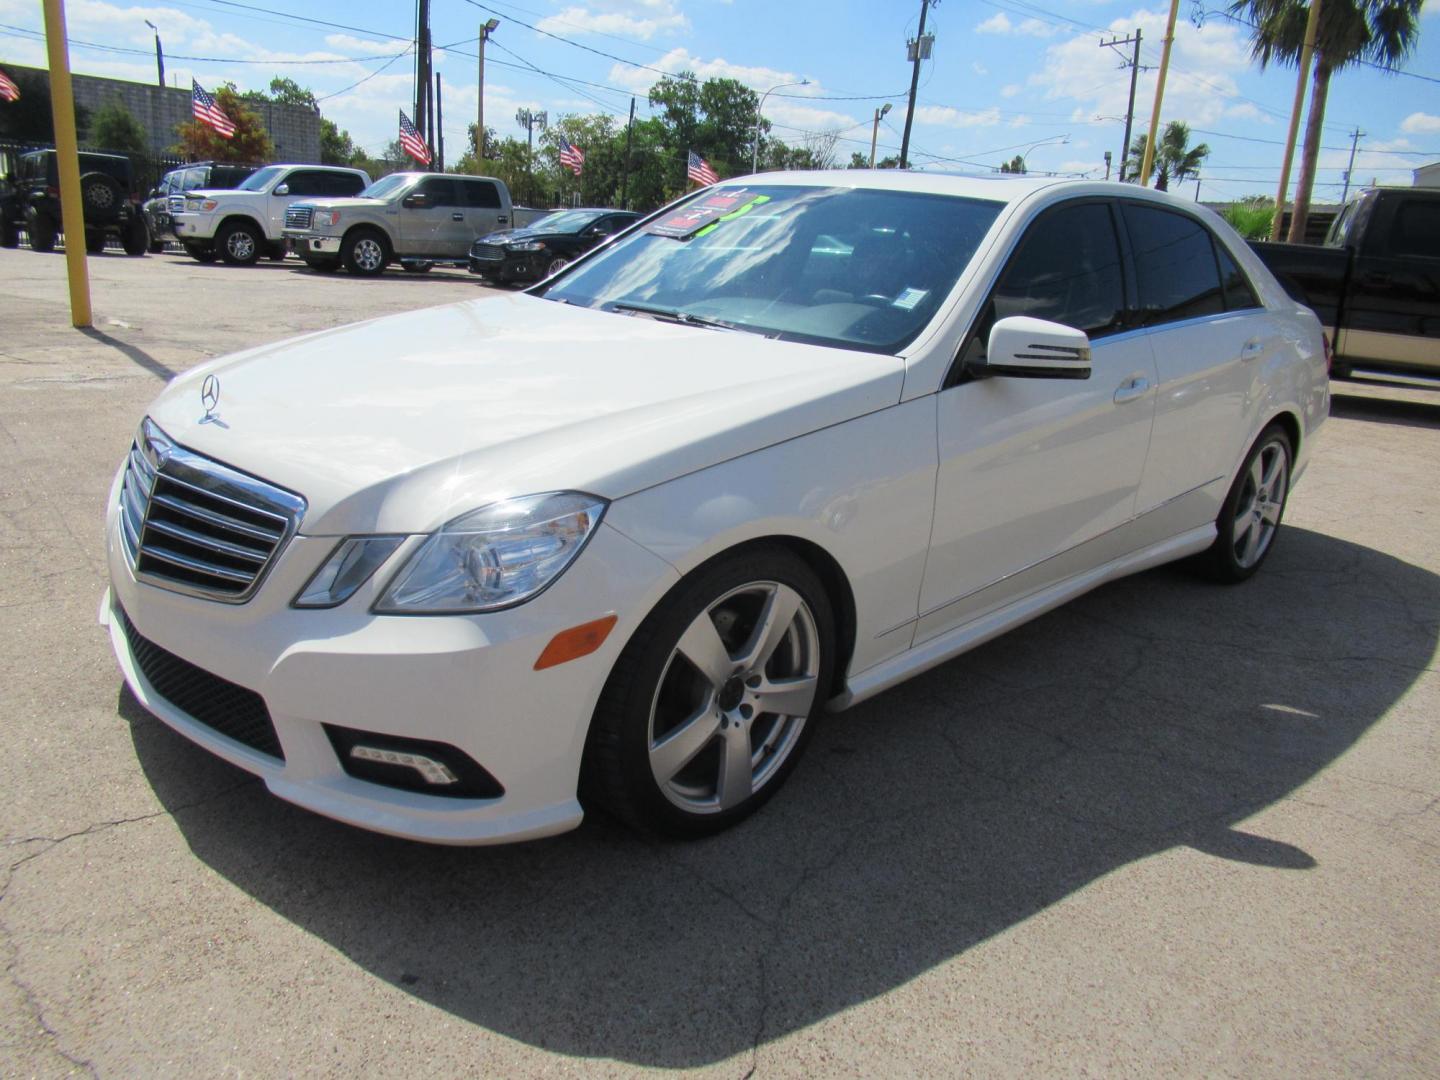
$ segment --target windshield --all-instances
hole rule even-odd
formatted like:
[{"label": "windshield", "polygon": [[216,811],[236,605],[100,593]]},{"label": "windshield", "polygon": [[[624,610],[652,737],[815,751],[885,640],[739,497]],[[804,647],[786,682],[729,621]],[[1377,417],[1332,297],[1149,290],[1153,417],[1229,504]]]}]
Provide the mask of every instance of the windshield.
[{"label": "windshield", "polygon": [[865,351],[894,352],[908,344],[937,312],[1004,203],[924,193],[863,189],[759,185],[713,188],[661,215],[537,294],[573,304],[647,317],[662,317]]},{"label": "windshield", "polygon": [[548,215],[535,221],[525,228],[531,231],[542,231],[556,233],[577,233],[603,216],[605,212],[583,211],[560,211]]},{"label": "windshield", "polygon": [[399,189],[407,185],[414,178],[408,174],[392,174],[375,182],[360,192],[358,197],[364,198],[383,199],[388,197]]},{"label": "windshield", "polygon": [[261,191],[283,171],[281,166],[270,166],[261,169],[253,174],[239,186],[239,190],[252,191]]}]

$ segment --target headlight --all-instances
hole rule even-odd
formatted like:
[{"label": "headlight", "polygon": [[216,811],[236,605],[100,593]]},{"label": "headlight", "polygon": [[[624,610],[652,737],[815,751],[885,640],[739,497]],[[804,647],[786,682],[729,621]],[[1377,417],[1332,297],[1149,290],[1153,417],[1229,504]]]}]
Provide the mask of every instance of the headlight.
[{"label": "headlight", "polygon": [[505,245],[508,250],[514,252],[531,252],[544,250],[545,244],[539,241],[524,241]]},{"label": "headlight", "polygon": [[316,225],[331,227],[337,225],[341,217],[341,211],[337,210],[320,210],[315,212],[313,220]]},{"label": "headlight", "polygon": [[218,204],[217,200],[193,198],[187,197],[186,204],[186,209],[190,211],[213,211]]},{"label": "headlight", "polygon": [[309,608],[325,608],[337,606],[349,598],[397,548],[404,540],[404,536],[381,536],[377,537],[349,537],[339,544],[328,560],[313,576],[293,602],[294,607]]},{"label": "headlight", "polygon": [[393,580],[374,608],[381,613],[438,614],[491,611],[517,605],[541,593],[571,564],[599,523],[607,504],[605,500],[578,492],[560,492],[516,498],[487,506],[453,520],[428,539]]}]

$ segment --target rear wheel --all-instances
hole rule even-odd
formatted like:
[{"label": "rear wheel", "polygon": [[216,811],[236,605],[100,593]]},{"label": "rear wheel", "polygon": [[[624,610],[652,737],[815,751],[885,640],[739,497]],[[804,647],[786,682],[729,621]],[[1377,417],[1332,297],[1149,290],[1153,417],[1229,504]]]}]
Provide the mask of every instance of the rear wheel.
[{"label": "rear wheel", "polygon": [[216,245],[223,260],[229,265],[253,265],[260,257],[262,240],[255,226],[245,221],[230,221],[223,224],[216,237]]},{"label": "rear wheel", "polygon": [[113,221],[118,215],[125,196],[120,185],[114,178],[102,173],[91,173],[81,177],[81,194],[84,214],[87,220],[96,223],[105,223]]},{"label": "rear wheel", "polygon": [[1288,494],[1293,451],[1287,434],[1277,425],[1264,430],[1252,449],[1233,484],[1217,519],[1217,536],[1213,545],[1202,557],[1204,567],[1213,579],[1226,583],[1238,583],[1254,575],[1273,548],[1281,523]]},{"label": "rear wheel", "polygon": [[27,222],[27,230],[29,245],[33,251],[45,253],[53,251],[55,246],[57,233],[55,225],[48,217],[37,213]]},{"label": "rear wheel", "polygon": [[346,269],[351,273],[362,276],[374,276],[383,272],[389,261],[389,255],[384,235],[374,229],[357,229],[346,237],[342,245],[342,259]]},{"label": "rear wheel", "polygon": [[122,245],[127,256],[136,257],[145,255],[152,247],[148,228],[143,219],[136,217],[131,220],[122,237]]},{"label": "rear wheel", "polygon": [[149,242],[148,248],[149,254],[159,254],[164,252],[166,245],[165,240],[154,239]]},{"label": "rear wheel", "polygon": [[814,728],[810,717],[822,707],[835,662],[834,614],[822,584],[806,563],[785,549],[764,547],[724,556],[682,583],[643,623],[617,660],[595,713],[587,746],[582,782],[585,797],[634,825],[675,835],[696,836],[717,832],[747,817],[772,796],[795,767]]},{"label": "rear wheel", "polygon": [[288,253],[286,246],[283,242],[266,244],[264,253],[266,259],[277,262],[284,261]]},{"label": "rear wheel", "polygon": [[0,220],[0,247],[7,248],[17,248],[19,243],[19,229],[16,224],[8,220]]}]

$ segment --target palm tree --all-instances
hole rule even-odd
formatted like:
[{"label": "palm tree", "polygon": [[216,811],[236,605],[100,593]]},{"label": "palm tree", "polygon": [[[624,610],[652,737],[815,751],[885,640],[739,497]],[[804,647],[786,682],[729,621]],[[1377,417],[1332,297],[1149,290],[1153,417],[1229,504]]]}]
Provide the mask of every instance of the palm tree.
[{"label": "palm tree", "polygon": [[[1156,190],[1167,191],[1171,182],[1178,184],[1197,175],[1204,160],[1210,152],[1208,145],[1203,143],[1192,148],[1188,146],[1190,131],[1187,124],[1181,121],[1169,121],[1164,128],[1153,163]],[[1133,140],[1126,166],[1126,176],[1138,178],[1143,160],[1148,139],[1146,135],[1140,135]]]},{"label": "palm tree", "polygon": [[[1333,75],[1357,63],[1368,62],[1393,71],[1413,52],[1418,36],[1422,0],[1322,0],[1318,22],[1311,100],[1297,181],[1289,240],[1294,243],[1303,240],[1315,176],[1329,84]],[[1272,62],[1298,66],[1309,8],[1303,0],[1234,0],[1228,10],[1234,17],[1253,26],[1252,57],[1264,68]]]}]

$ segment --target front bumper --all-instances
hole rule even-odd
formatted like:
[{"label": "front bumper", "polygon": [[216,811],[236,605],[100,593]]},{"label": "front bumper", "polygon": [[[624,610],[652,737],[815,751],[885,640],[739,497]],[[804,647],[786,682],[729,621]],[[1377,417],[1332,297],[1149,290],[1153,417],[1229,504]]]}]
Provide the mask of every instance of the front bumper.
[{"label": "front bumper", "polygon": [[182,243],[193,243],[214,240],[217,223],[215,214],[191,212],[186,211],[171,215],[171,224],[176,238]]},{"label": "front bumper", "polygon": [[321,255],[332,256],[340,254],[342,237],[290,230],[284,230],[284,237],[291,242],[294,252],[301,257],[308,255]]},{"label": "front bumper", "polygon": [[[116,483],[107,523],[108,588],[99,613],[126,681],[146,709],[207,750],[261,777],[273,794],[313,811],[364,828],[405,838],[447,844],[486,844],[547,836],[576,827],[583,816],[575,791],[590,718],[613,663],[642,616],[677,578],[671,566],[602,523],[577,562],[549,589],[528,603],[504,612],[473,616],[376,616],[368,610],[389,578],[423,539],[413,536],[353,598],[333,610],[296,610],[289,602],[331,552],[338,538],[297,535],[279,556],[256,596],[240,606],[194,598],[136,581],[119,538]],[[491,773],[506,789],[498,799],[461,799],[407,791],[356,778],[345,771],[322,724],[403,738],[426,739],[458,748]],[[178,708],[145,679],[121,624],[121,610],[144,638],[207,672],[262,696],[284,755],[282,760],[229,737]],[[533,663],[556,632],[613,613],[620,619],[598,652],[536,673]]]}]

